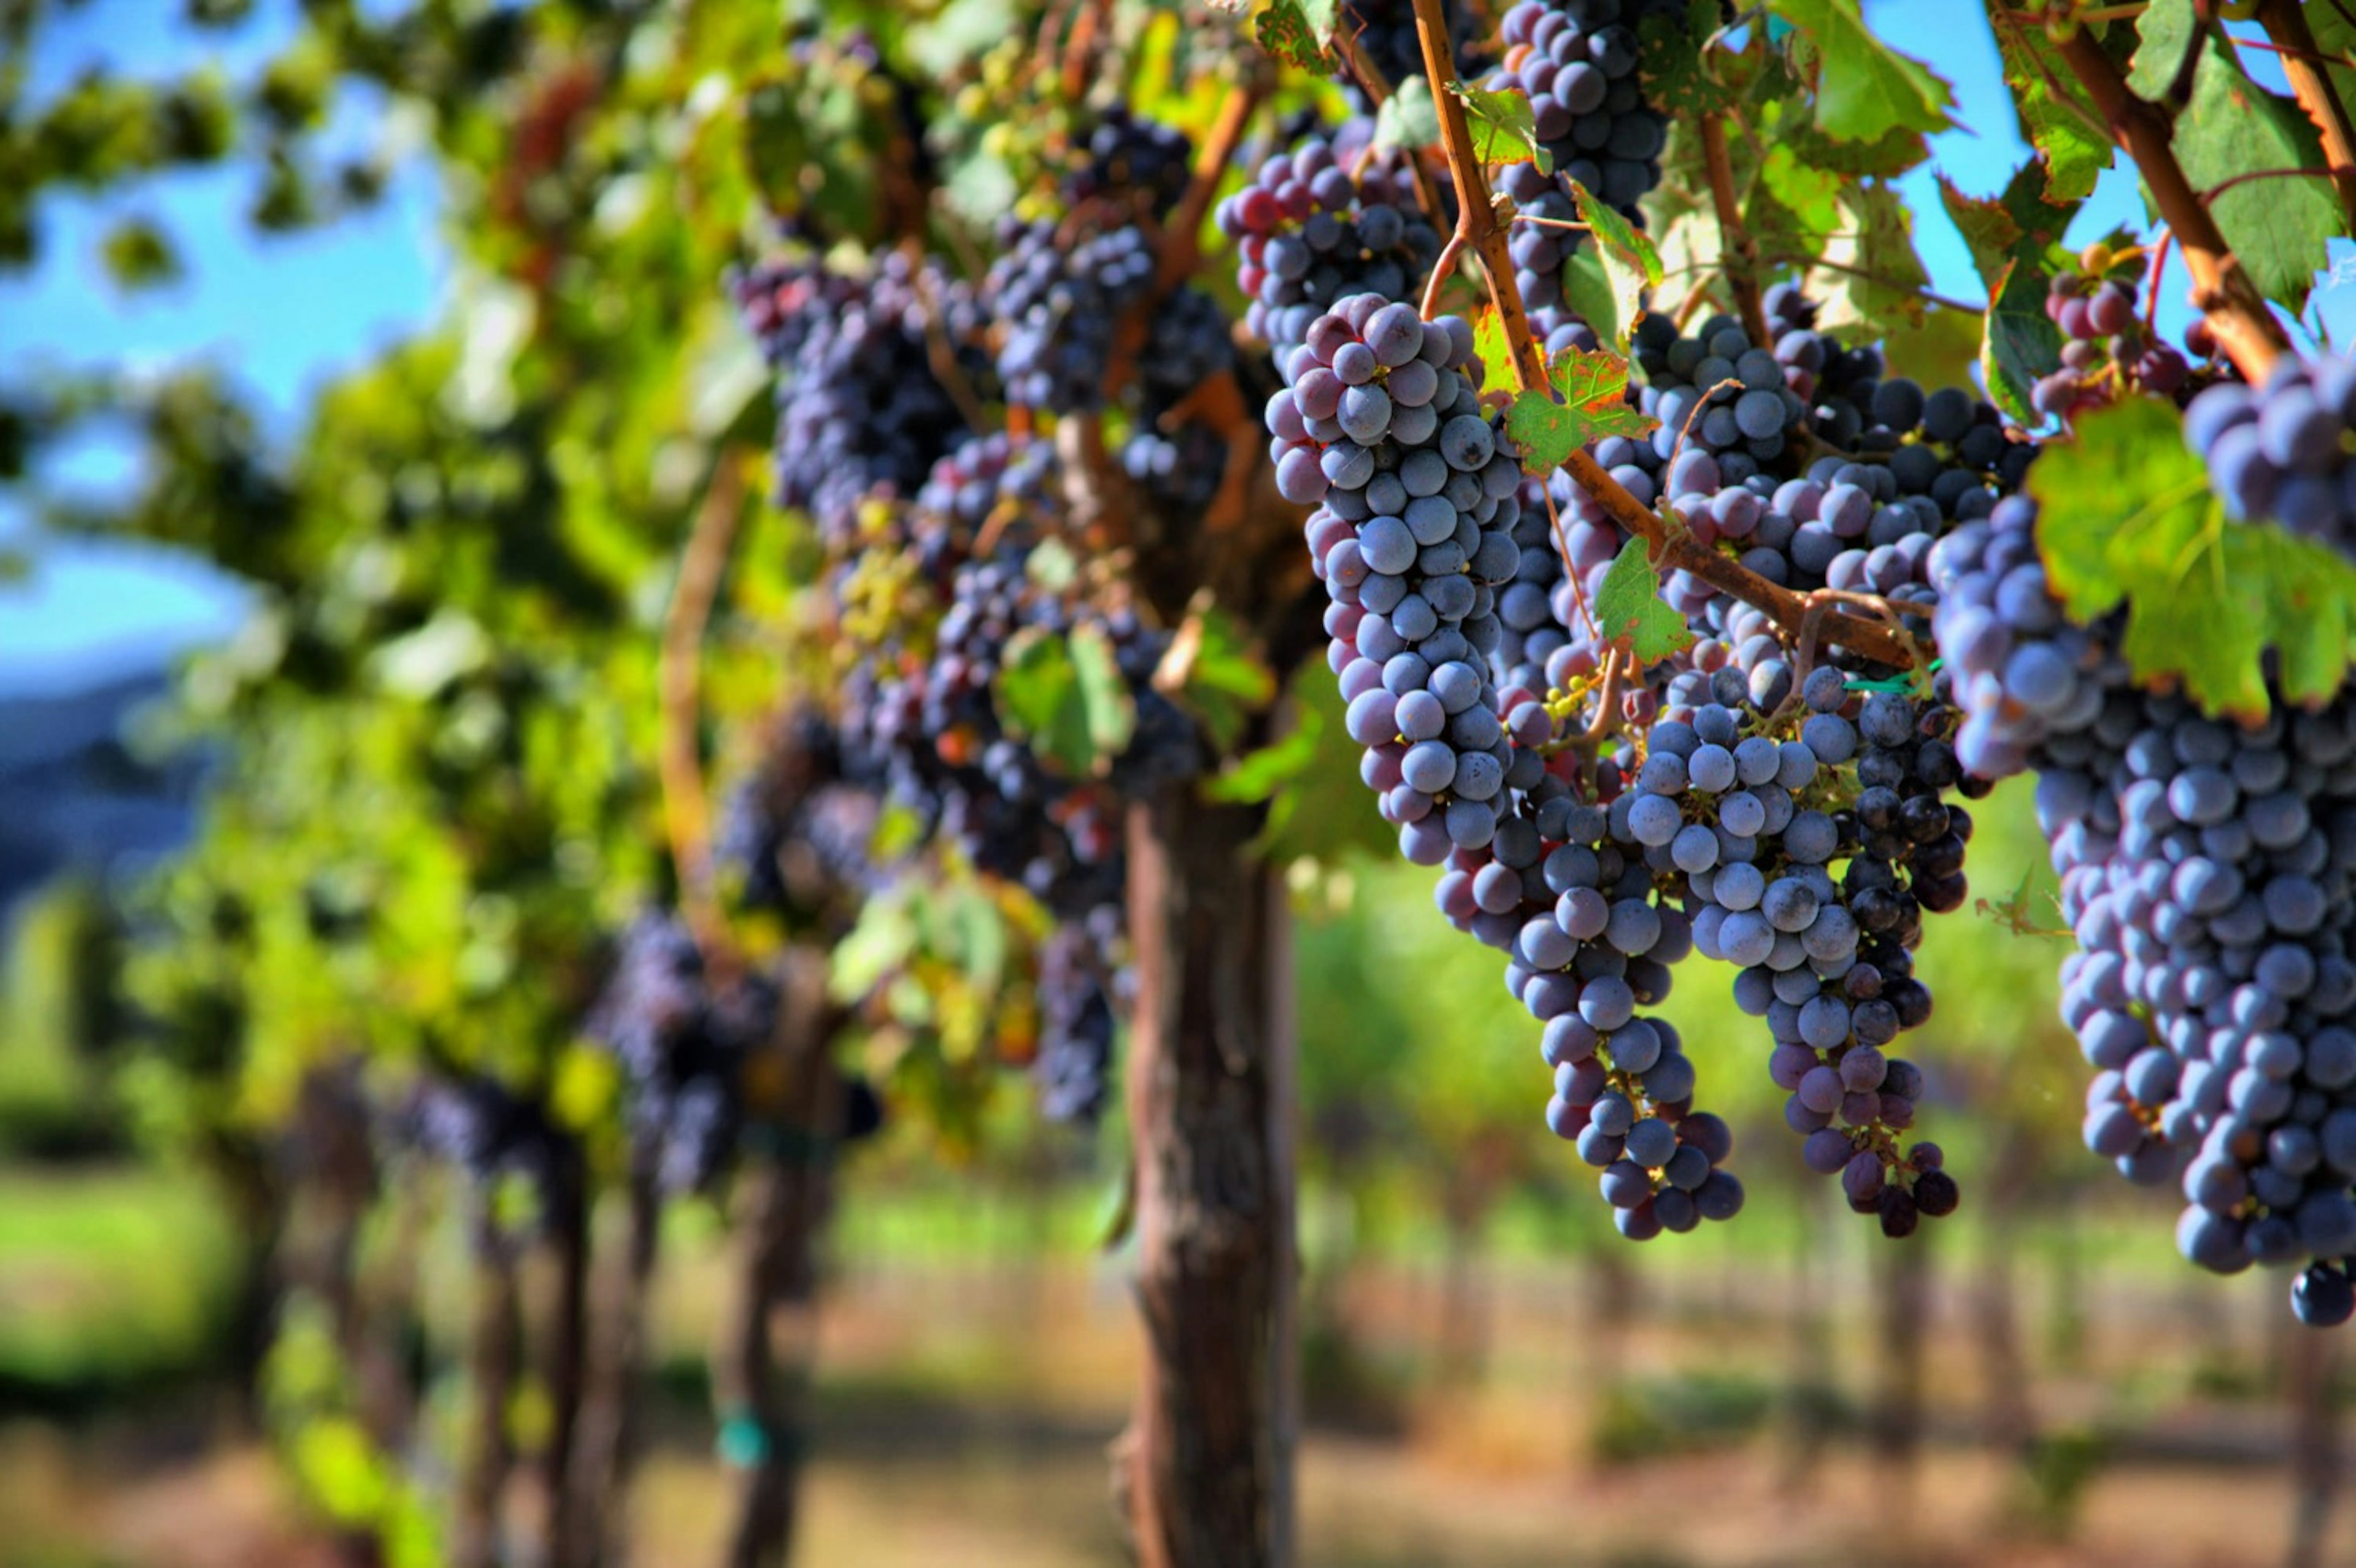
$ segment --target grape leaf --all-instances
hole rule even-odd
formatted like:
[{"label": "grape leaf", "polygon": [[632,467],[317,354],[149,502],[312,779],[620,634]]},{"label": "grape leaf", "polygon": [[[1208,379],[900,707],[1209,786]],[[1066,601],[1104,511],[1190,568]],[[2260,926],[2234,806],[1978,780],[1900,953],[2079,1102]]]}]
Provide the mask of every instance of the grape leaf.
[{"label": "grape leaf", "polygon": [[1232,749],[1249,713],[1265,709],[1277,697],[1275,676],[1244,639],[1232,619],[1205,596],[1188,611],[1153,677],[1154,688],[1174,699],[1198,720],[1221,753]]},{"label": "grape leaf", "polygon": [[[2188,108],[2177,120],[2172,144],[2185,173],[2196,189],[2206,190],[2248,172],[2324,167],[2317,130],[2293,102],[2261,88],[2242,72],[2223,45],[2212,45],[2203,51]],[[2321,177],[2291,176],[2250,180],[2215,197],[2210,208],[2229,246],[2264,295],[2296,312],[2302,308],[2315,273],[2328,266],[2327,241],[2345,230],[2332,186]]]},{"label": "grape leaf", "polygon": [[1927,309],[1920,328],[1886,335],[1880,347],[1890,373],[1906,375],[1926,387],[1968,386],[1972,367],[1978,362],[1986,333],[1984,313],[1933,306]]},{"label": "grape leaf", "polygon": [[1806,33],[1815,48],[1817,75],[1815,125],[1826,134],[1839,141],[1875,141],[1897,126],[1927,133],[1946,129],[1951,123],[1945,112],[1954,100],[1947,83],[1919,62],[1892,51],[1876,38],[1861,14],[1858,0],[1772,0],[1771,10]]},{"label": "grape leaf", "polygon": [[[1485,164],[1535,162],[1542,175],[1553,173],[1553,155],[1541,144],[1536,133],[1533,111],[1527,95],[1519,89],[1487,91],[1467,88],[1459,83],[1451,89],[1464,106],[1475,155]],[[1434,135],[1437,140],[1438,126],[1435,114]]]},{"label": "grape leaf", "polygon": [[2327,58],[2325,69],[2345,105],[2356,105],[2356,67],[2346,63],[2356,57],[2356,8],[2341,1],[2305,8],[2305,15],[2319,51]]},{"label": "grape leaf", "polygon": [[1716,0],[1688,0],[1682,19],[1656,13],[1641,23],[1640,74],[1651,104],[1675,117],[1724,112],[1739,100],[1736,91],[1712,74],[1706,47],[1719,27],[1719,9]]},{"label": "grape leaf", "polygon": [[2124,650],[2138,680],[2180,679],[2187,693],[2206,711],[2255,720],[2269,707],[2262,659],[2269,646],[2278,651],[2284,690],[2291,701],[2319,705],[2344,685],[2356,647],[2356,562],[2273,525],[2234,523],[2210,487],[2204,462],[2184,445],[2179,412],[2154,400],[2136,399],[2081,417],[2073,441],[2053,444],[2031,470],[2027,487],[2040,504],[2038,539],[2055,590],[2075,618],[2085,622],[2128,604]]},{"label": "grape leaf", "polygon": [[[1623,302],[1612,277],[1608,276],[1598,248],[1587,245],[1572,255],[1563,271],[1563,289],[1566,306],[1594,331],[1601,341],[1627,347],[1633,325],[1633,315],[1623,313]],[[1628,310],[1633,311],[1635,300],[1624,302]]]},{"label": "grape leaf", "polygon": [[1983,284],[1994,290],[1997,279],[2006,272],[2023,236],[2019,223],[2002,199],[1969,197],[1942,174],[1937,177],[1943,206],[1961,233]]},{"label": "grape leaf", "polygon": [[2011,87],[2024,133],[2045,166],[2045,197],[2050,201],[2081,200],[2092,194],[2098,176],[2112,164],[2114,145],[2092,112],[2064,86],[2073,78],[2040,23],[2031,27],[2018,19],[2009,0],[1988,0],[1988,13],[1999,48],[2005,81]]},{"label": "grape leaf", "polygon": [[1307,9],[1315,0],[1275,0],[1258,20],[1256,37],[1262,50],[1274,59],[1305,71],[1322,75],[1331,69],[1325,56],[1323,40],[1331,36],[1330,4],[1325,7],[1330,16],[1323,32],[1312,22]]},{"label": "grape leaf", "polygon": [[2016,171],[2001,197],[1990,200],[1967,197],[1942,178],[1942,201],[1963,235],[1990,297],[1978,361],[1993,402],[2011,419],[2031,427],[2045,422],[2029,400],[2035,380],[2059,368],[2062,336],[2043,310],[2052,255],[2081,203],[2051,203],[2042,165],[2031,161]]},{"label": "grape leaf", "polygon": [[1779,128],[1773,138],[1779,149],[1787,149],[1800,163],[1828,176],[1894,177],[1923,163],[1929,156],[1928,142],[1922,131],[1897,125],[1872,141],[1845,142],[1833,138],[1802,117],[1794,114],[1790,123]]},{"label": "grape leaf", "polygon": [[2139,97],[2155,103],[2163,100],[2182,69],[2188,51],[2202,36],[2191,0],[2153,0],[2136,20],[2136,48],[2126,80],[2130,90]]},{"label": "grape leaf", "polygon": [[1543,474],[1559,466],[1570,452],[1608,435],[1635,436],[1657,428],[1658,419],[1641,411],[1627,400],[1628,364],[1618,356],[1569,347],[1558,354],[1549,368],[1549,379],[1563,400],[1559,401],[1546,389],[1527,389],[1516,396],[1506,413],[1506,434],[1521,450],[1525,466]]},{"label": "grape leaf", "polygon": [[1082,624],[1066,638],[1030,627],[1010,639],[995,688],[1001,715],[1011,733],[1026,741],[1040,757],[1075,776],[1087,776],[1126,747],[1134,729],[1135,710],[1109,641],[1100,628]]},{"label": "grape leaf", "polygon": [[1659,598],[1658,582],[1644,539],[1630,539],[1614,560],[1595,596],[1593,610],[1600,635],[1608,642],[1625,642],[1641,664],[1650,664],[1689,647],[1695,639],[1684,618]]},{"label": "grape leaf", "polygon": [[1377,112],[1374,144],[1377,150],[1431,147],[1440,144],[1440,134],[1438,111],[1426,79],[1415,74],[1399,82]]},{"label": "grape leaf", "polygon": [[1929,278],[1912,240],[1912,216],[1897,187],[1879,181],[1845,187],[1840,195],[1841,220],[1833,237],[1823,246],[1823,260],[1834,265],[1812,270],[1807,292],[1823,302],[1822,323],[1826,327],[1850,326],[1868,338],[1919,325],[1925,307],[1921,294]]},{"label": "grape leaf", "polygon": [[[1588,224],[1594,245],[1582,249],[1581,257],[1592,250],[1613,305],[1609,316],[1619,325],[1614,339],[1623,346],[1643,311],[1643,301],[1648,290],[1659,286],[1664,274],[1660,256],[1652,240],[1619,212],[1575,181],[1568,181],[1580,221]],[[1592,316],[1584,317],[1601,336],[1604,330]]]}]

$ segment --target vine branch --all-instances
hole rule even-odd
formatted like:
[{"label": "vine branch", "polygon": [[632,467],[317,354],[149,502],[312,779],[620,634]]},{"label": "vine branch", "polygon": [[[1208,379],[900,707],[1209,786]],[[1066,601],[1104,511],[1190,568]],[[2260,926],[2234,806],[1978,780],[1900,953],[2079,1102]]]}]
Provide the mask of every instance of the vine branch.
[{"label": "vine branch", "polygon": [[2226,244],[2211,212],[2191,186],[2171,150],[2169,125],[2158,109],[2133,95],[2099,41],[2082,28],[2059,46],[2063,59],[2094,103],[2113,139],[2134,160],[2161,216],[2174,234],[2193,281],[2192,302],[2202,312],[2219,343],[2246,379],[2261,384],[2274,362],[2288,348],[2287,339],[2246,272]]},{"label": "vine branch", "polygon": [[[1480,256],[1507,341],[1515,381],[1520,389],[1551,389],[1549,375],[1520,297],[1504,226],[1499,224],[1456,85],[1457,80],[1441,0],[1414,0],[1419,36],[1439,115],[1442,140],[1459,202],[1458,249],[1471,249]],[[1672,531],[1658,516],[1617,482],[1582,448],[1574,448],[1565,460],[1565,470],[1622,529],[1645,540],[1655,570],[1678,569],[1765,613],[1789,637],[1801,637],[1809,607],[1804,596],[1766,580],[1680,528]],[[1913,664],[1915,649],[1886,623],[1839,616],[1839,624],[1826,636],[1876,662],[1904,667]]]},{"label": "vine branch", "polygon": [[2260,0],[2256,18],[2275,44],[2295,97],[2320,133],[2322,148],[2344,213],[2356,224],[2356,130],[2352,130],[2347,108],[2328,73],[2317,62],[2321,57],[2298,0]]},{"label": "vine branch", "polygon": [[1698,129],[1730,287],[1747,335],[1760,347],[1773,347],[1768,332],[1761,289],[1759,249],[1741,216],[1722,113],[1707,113],[1700,117]]},{"label": "vine branch", "polygon": [[681,558],[676,586],[665,616],[659,655],[659,767],[665,828],[679,880],[680,910],[708,967],[716,976],[730,972],[731,950],[713,877],[709,805],[701,765],[700,741],[700,676],[701,642],[740,517],[744,485],[741,466],[724,452],[719,457]]}]

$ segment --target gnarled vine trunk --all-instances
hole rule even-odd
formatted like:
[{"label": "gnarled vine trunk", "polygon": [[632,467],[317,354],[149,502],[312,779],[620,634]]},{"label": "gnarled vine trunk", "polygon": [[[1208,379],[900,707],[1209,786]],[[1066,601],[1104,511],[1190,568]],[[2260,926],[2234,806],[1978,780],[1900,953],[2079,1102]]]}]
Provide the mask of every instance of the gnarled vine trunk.
[{"label": "gnarled vine trunk", "polygon": [[1291,1459],[1298,1420],[1290,1344],[1294,1275],[1290,1132],[1290,1022],[1287,919],[1280,880],[1248,847],[1263,822],[1260,811],[1207,804],[1183,790],[1130,808],[1128,898],[1138,987],[1126,1086],[1136,1159],[1137,1298],[1147,1339],[1143,1385],[1122,1449],[1123,1489],[1137,1556],[1143,1568],[1280,1568],[1291,1554]]},{"label": "gnarled vine trunk", "polygon": [[733,1460],[742,1467],[734,1519],[724,1559],[727,1568],[780,1568],[789,1558],[798,1515],[798,1480],[809,1445],[809,1393],[816,1333],[820,1250],[830,1212],[844,1113],[843,1085],[831,1054],[831,1042],[844,1018],[826,998],[826,962],[823,954],[796,954],[790,965],[777,1033],[772,1043],[783,1100],[768,1113],[775,1146],[738,1179],[740,1243],[737,1296],[723,1328],[713,1371],[723,1418],[741,1426]]}]

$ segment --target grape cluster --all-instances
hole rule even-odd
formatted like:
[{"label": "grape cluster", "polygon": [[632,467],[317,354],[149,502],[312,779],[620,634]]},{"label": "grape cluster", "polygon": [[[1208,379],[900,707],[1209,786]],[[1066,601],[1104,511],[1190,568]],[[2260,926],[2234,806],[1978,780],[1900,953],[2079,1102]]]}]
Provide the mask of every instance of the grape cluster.
[{"label": "grape cluster", "polygon": [[765,1041],[776,1026],[779,997],[773,981],[754,972],[723,987],[713,987],[696,944],[682,922],[673,915],[650,912],[634,922],[621,935],[610,979],[584,1026],[584,1036],[611,1053],[622,1072],[626,1124],[634,1162],[667,1193],[705,1190],[730,1163],[743,1124],[741,1069],[746,1055]]},{"label": "grape cluster", "polygon": [[869,496],[908,496],[920,485],[932,464],[965,430],[957,404],[935,374],[926,341],[926,292],[932,283],[918,266],[895,253],[884,257],[867,277],[849,280],[813,266],[785,265],[742,272],[731,281],[741,312],[777,375],[776,488],[779,504],[807,511],[828,536],[840,541],[852,534],[858,506]]},{"label": "grape cluster", "polygon": [[[997,434],[971,439],[937,463],[913,507],[888,519],[837,581],[851,655],[841,706],[847,773],[912,812],[927,836],[948,841],[982,874],[1023,886],[1058,923],[1040,975],[1041,1041],[1037,1059],[1044,1104],[1052,1115],[1093,1115],[1103,1102],[1121,941],[1120,801],[1192,778],[1205,762],[1194,722],[1151,683],[1169,640],[1122,602],[1104,600],[1093,577],[1033,571],[1035,552],[1065,531],[1062,478],[1049,443]],[[1135,709],[1132,737],[1101,778],[1075,778],[1052,769],[1002,722],[994,688],[1018,635],[1065,638],[1082,629],[1104,639]]]},{"label": "grape cluster", "polygon": [[1506,165],[1498,184],[1523,217],[1544,221],[1516,223],[1509,244],[1524,301],[1534,313],[1562,307],[1562,270],[1583,238],[1579,230],[1558,226],[1578,217],[1565,182],[1573,182],[1639,222],[1638,202],[1659,183],[1668,125],[1666,115],[1645,101],[1638,71],[1640,43],[1637,28],[1646,15],[1675,13],[1677,5],[1646,0],[1523,0],[1505,13],[1501,34],[1505,48],[1504,68],[1487,84],[1494,91],[1519,91],[1529,100],[1536,135],[1551,157],[1553,174],[1541,173],[1532,161]]},{"label": "grape cluster", "polygon": [[2058,272],[2050,281],[2044,309],[2064,336],[2061,368],[2037,380],[2031,390],[2031,404],[2039,412],[2065,420],[2090,407],[2103,406],[2135,391],[2171,397],[2186,387],[2193,370],[2182,353],[2170,344],[2147,337],[2136,311],[2136,294],[2144,281],[2147,258],[2138,247],[2116,251],[2099,240],[2080,255],[2081,270]]},{"label": "grape cluster", "polygon": [[1305,528],[1313,566],[1332,598],[1326,622],[1352,738],[1366,748],[1362,771],[1411,862],[1445,867],[1435,897],[1453,923],[1508,955],[1508,987],[1545,1028],[1543,1052],[1558,1076],[1547,1123],[1597,1167],[1622,1233],[1639,1239],[1732,1215],[1743,1201],[1740,1181],[1719,1168],[1731,1144],[1723,1122],[1690,1109],[1695,1073],[1672,1027],[1637,1013],[1667,994],[1670,966],[1693,945],[1683,913],[1658,901],[1647,866],[1612,840],[1610,813],[1576,798],[1570,754],[1553,764],[1538,747],[1552,735],[1553,719],[1527,688],[1498,688],[1493,657],[1505,642],[1495,591],[1521,567],[1521,462],[1480,405],[1470,328],[1460,317],[1424,321],[1413,307],[1362,293],[1314,320],[1287,359],[1288,384],[1267,409],[1280,489],[1291,501],[1317,506]]},{"label": "grape cluster", "polygon": [[730,869],[741,905],[779,915],[790,923],[838,927],[847,920],[847,903],[866,891],[873,872],[869,847],[877,816],[874,796],[848,779],[840,734],[830,719],[814,708],[802,705],[773,720],[755,767],[730,791],[714,841],[714,861]]},{"label": "grape cluster", "polygon": [[981,297],[1003,327],[995,367],[1008,401],[1015,406],[1065,414],[1099,408],[1118,324],[1151,290],[1157,266],[1155,250],[1142,227],[1128,223],[1075,243],[1053,218],[1023,221],[1011,218],[999,226],[999,252],[982,283]]},{"label": "grape cluster", "polygon": [[2087,1145],[2140,1184],[2179,1180],[2188,1205],[2177,1232],[2180,1249],[2197,1264],[2228,1274],[2255,1264],[2304,1266],[2291,1291],[2294,1312],[2309,1324],[2343,1322],[2356,1305],[2348,1276],[2356,1244],[2356,701],[2344,694],[2319,713],[2275,709],[2256,726],[2206,719],[2182,698],[2137,688],[2118,649],[2121,618],[2072,626],[2049,594],[2035,551],[2033,508],[2013,503],[1940,547],[1942,647],[1956,663],[1972,765],[1995,773],[2035,769],[2038,809],[2079,949],[2064,961],[2062,1013],[2094,1069],[2084,1130]]},{"label": "grape cluster", "polygon": [[1191,179],[1192,144],[1183,132],[1135,113],[1123,104],[1107,108],[1090,126],[1076,165],[1060,181],[1060,192],[1066,206],[1075,209],[1097,202],[1132,205],[1157,219],[1165,218],[1183,196]]},{"label": "grape cluster", "polygon": [[1265,162],[1250,184],[1221,202],[1215,216],[1222,232],[1238,244],[1237,286],[1250,302],[1245,324],[1254,336],[1281,350],[1303,340],[1311,323],[1346,296],[1364,292],[1398,299],[1429,272],[1440,251],[1441,240],[1419,205],[1408,165],[1395,154],[1375,158],[1360,169],[1353,146],[1372,132],[1365,122],[1352,122],[1335,141],[1314,135]]},{"label": "grape cluster", "polygon": [[1116,1029],[1112,993],[1108,980],[1106,946],[1086,926],[1067,924],[1054,929],[1040,945],[1034,986],[1040,1024],[1038,1051],[1033,1065],[1042,1110],[1052,1121],[1094,1122],[1107,1101]]},{"label": "grape cluster", "polygon": [[[1392,88],[1425,71],[1412,0],[1344,0],[1338,26],[1348,30],[1365,55]],[[1459,74],[1467,77],[1476,74],[1484,57],[1482,20],[1474,6],[1462,0],[1443,0],[1442,13],[1447,21]],[[1345,71],[1341,79],[1353,101],[1371,112],[1355,81]]]},{"label": "grape cluster", "polygon": [[1130,433],[1121,449],[1123,469],[1144,488],[1149,500],[1183,518],[1198,517],[1216,495],[1228,465],[1226,436],[1210,422],[1186,411],[1189,400],[1205,382],[1236,370],[1237,356],[1230,322],[1224,309],[1207,294],[1189,285],[1174,291],[1157,307],[1138,367],[1136,403]]},{"label": "grape cluster", "polygon": [[2185,441],[2208,464],[2212,486],[2233,517],[2248,521],[2270,520],[2347,554],[2356,554],[2356,464],[2351,464],[2350,432],[2356,416],[2356,359],[2337,355],[2311,361],[2285,357],[2262,389],[2222,380],[2198,393],[2185,412]]},{"label": "grape cluster", "polygon": [[422,1076],[381,1126],[392,1146],[411,1149],[455,1167],[477,1188],[487,1188],[508,1178],[520,1179],[540,1197],[539,1213],[549,1214],[560,1183],[577,1162],[579,1151],[571,1136],[554,1124],[544,1105],[483,1072],[461,1072]]},{"label": "grape cluster", "polygon": [[[1931,994],[1912,975],[1911,950],[1920,939],[1922,909],[1953,909],[1964,896],[1960,868],[1969,819],[1938,798],[1959,776],[1952,751],[1922,732],[1915,704],[1895,692],[1854,696],[1838,669],[1819,667],[1803,683],[1806,718],[1789,727],[1747,703],[1744,683],[1730,670],[1673,682],[1670,705],[1651,730],[1632,792],[1613,804],[1614,826],[1664,878],[1681,876],[1695,901],[1694,946],[1739,967],[1734,994],[1743,1011],[1767,1019],[1775,1046],[1769,1065],[1810,1168],[1840,1178],[1852,1207],[1879,1215],[1886,1234],[1910,1234],[1920,1217],[1952,1212],[1958,1196],[1934,1146],[1899,1147],[1923,1089],[1920,1070],[1883,1050],[1931,1015]],[[1854,760],[1862,789],[1848,808],[1837,768]]]}]

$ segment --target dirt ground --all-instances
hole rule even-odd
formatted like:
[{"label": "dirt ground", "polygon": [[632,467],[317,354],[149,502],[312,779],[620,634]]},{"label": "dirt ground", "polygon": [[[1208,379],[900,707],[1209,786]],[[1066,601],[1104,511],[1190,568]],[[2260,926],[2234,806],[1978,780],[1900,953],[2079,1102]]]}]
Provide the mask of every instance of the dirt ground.
[{"label": "dirt ground", "polygon": [[[1499,1274],[1480,1299],[1479,1371],[1450,1392],[1438,1392],[1428,1366],[1396,1378],[1387,1428],[1312,1432],[1300,1467],[1302,1568],[2273,1568],[2285,1561],[2295,1505],[2278,1387],[2264,1381],[2283,1341],[2235,1317],[2188,1328],[2160,1310],[2142,1339],[2130,1320],[2032,1387],[2037,1411],[2051,1430],[2109,1434],[2061,1533],[2039,1518],[2021,1466],[1975,1441],[1986,1380],[1960,1301],[1939,1299],[1923,1379],[1926,1440],[1917,1465],[1891,1466],[1869,1439],[1874,1355],[1831,1358],[1849,1414],[1810,1465],[1782,1403],[1685,1450],[1655,1440],[1624,1463],[1601,1464],[1593,1392],[1615,1369],[1640,1405],[1660,1379],[1746,1370],[1778,1401],[1791,1329],[1751,1310],[1736,1331],[1719,1280],[1636,1302],[1633,1322],[1601,1339],[1580,1320],[1593,1298],[1574,1278]],[[800,1568],[1067,1568],[1119,1562],[1104,1458],[1129,1391],[1134,1351],[1119,1270],[1098,1265],[997,1275],[944,1273],[846,1279],[823,1332],[822,1418],[807,1481]],[[68,1435],[27,1423],[0,1427],[0,1568],[337,1568],[338,1558],[303,1523],[270,1456],[250,1439],[208,1443],[199,1430],[168,1442],[134,1419]],[[684,1403],[659,1420],[637,1496],[641,1568],[707,1568],[728,1516],[732,1475],[709,1457],[706,1417]],[[1395,1369],[1430,1339],[1436,1297],[1430,1278],[1375,1277],[1355,1283],[1344,1302],[1369,1366]],[[662,1304],[669,1339],[690,1348],[710,1326],[706,1297],[690,1281]],[[2356,1489],[2346,1486],[2319,1562],[2356,1564]],[[1835,1320],[1836,1348],[1859,1340]]]}]

